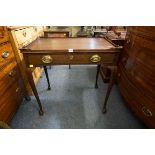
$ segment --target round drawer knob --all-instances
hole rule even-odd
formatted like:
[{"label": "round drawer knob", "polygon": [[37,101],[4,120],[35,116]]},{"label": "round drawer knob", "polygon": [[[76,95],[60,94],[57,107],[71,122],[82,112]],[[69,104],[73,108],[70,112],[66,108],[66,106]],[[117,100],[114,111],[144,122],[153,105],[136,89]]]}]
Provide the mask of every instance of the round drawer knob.
[{"label": "round drawer knob", "polygon": [[53,59],[50,55],[46,55],[42,57],[42,62],[46,63],[50,63],[54,60]]},{"label": "round drawer knob", "polygon": [[9,53],[8,51],[4,51],[2,54],[2,58],[8,58],[10,54]]},{"label": "round drawer knob", "polygon": [[96,54],[97,55],[94,55],[90,58],[91,62],[95,62],[93,63],[100,62],[101,61],[101,57],[100,56]]},{"label": "round drawer knob", "polygon": [[151,117],[153,115],[151,111],[147,108],[144,106],[143,108],[142,106],[142,111],[146,116]]},{"label": "round drawer knob", "polygon": [[16,75],[16,70],[14,68],[11,72],[10,70],[9,76],[12,77]]}]

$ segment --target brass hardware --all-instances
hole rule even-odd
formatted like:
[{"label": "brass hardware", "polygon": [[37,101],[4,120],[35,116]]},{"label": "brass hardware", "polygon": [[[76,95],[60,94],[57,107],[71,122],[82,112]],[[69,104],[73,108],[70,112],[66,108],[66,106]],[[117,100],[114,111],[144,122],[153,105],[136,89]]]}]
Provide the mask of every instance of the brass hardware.
[{"label": "brass hardware", "polygon": [[26,37],[26,31],[23,31],[23,36]]},{"label": "brass hardware", "polygon": [[2,54],[2,58],[6,58],[10,56],[8,55],[10,55],[8,51],[4,51]]},{"label": "brass hardware", "polygon": [[153,115],[151,111],[147,108],[144,106],[142,107],[142,111],[146,116],[151,117]]},{"label": "brass hardware", "polygon": [[74,56],[72,55],[70,55],[69,58],[71,60],[73,60]]},{"label": "brass hardware", "polygon": [[16,70],[14,69],[9,73],[9,77],[10,75],[11,77],[15,76],[16,72]]},{"label": "brass hardware", "polygon": [[19,92],[19,88],[17,88],[16,91],[16,93]]},{"label": "brass hardware", "polygon": [[42,61],[45,63],[50,63],[54,60],[53,59],[50,55],[46,55],[42,57]]},{"label": "brass hardware", "polygon": [[101,57],[98,55],[96,54],[94,55],[90,58],[91,62],[95,62],[93,63],[100,62],[101,61]]},{"label": "brass hardware", "polygon": [[31,68],[35,67],[33,65],[29,65],[30,69]]}]

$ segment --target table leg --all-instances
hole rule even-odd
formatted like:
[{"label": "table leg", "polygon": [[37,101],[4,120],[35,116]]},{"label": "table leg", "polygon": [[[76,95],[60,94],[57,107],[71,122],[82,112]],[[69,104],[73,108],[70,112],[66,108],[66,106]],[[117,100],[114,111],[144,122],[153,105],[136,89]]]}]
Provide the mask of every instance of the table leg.
[{"label": "table leg", "polygon": [[106,95],[104,102],[103,108],[102,111],[104,113],[106,113],[107,110],[106,109],[107,102],[110,94],[113,86],[115,82],[116,78],[117,70],[117,66],[110,66],[112,67],[108,67],[111,71],[110,82],[108,86],[107,92]]},{"label": "table leg", "polygon": [[28,80],[30,84],[30,85],[35,96],[40,109],[39,112],[40,115],[43,115],[44,111],[43,113],[43,110],[39,97],[35,84],[33,79],[32,72],[30,68],[25,69],[27,70],[27,76],[28,74],[27,78],[28,76]]},{"label": "table leg", "polygon": [[69,63],[69,69],[71,69],[71,65]]},{"label": "table leg", "polygon": [[44,69],[47,81],[48,85],[48,90],[51,90],[49,78],[47,68],[48,67],[44,66]]},{"label": "table leg", "polygon": [[26,101],[31,101],[31,97],[29,95],[25,95],[25,97],[24,97]]},{"label": "table leg", "polygon": [[98,88],[98,81],[99,73],[101,65],[97,65],[97,71],[96,75],[95,88]]}]

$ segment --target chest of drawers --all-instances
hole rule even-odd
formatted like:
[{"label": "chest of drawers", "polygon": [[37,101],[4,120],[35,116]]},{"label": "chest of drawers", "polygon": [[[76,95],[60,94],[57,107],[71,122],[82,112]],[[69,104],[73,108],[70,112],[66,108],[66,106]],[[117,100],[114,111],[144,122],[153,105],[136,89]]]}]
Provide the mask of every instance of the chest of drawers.
[{"label": "chest of drawers", "polygon": [[11,45],[8,35],[8,32],[6,27],[0,27],[0,34],[4,34],[0,36],[0,99],[0,121],[3,121],[9,124],[13,116],[17,110],[25,94],[24,85],[23,86],[23,81],[21,78],[20,72],[15,58],[14,52]]},{"label": "chest of drawers", "polygon": [[119,65],[120,70],[119,73],[119,85],[121,93],[124,98],[126,102],[133,111],[147,126],[151,128],[155,128],[155,73],[155,27],[129,27],[128,30],[127,35],[127,39],[125,43],[123,51],[122,51],[120,60]]}]

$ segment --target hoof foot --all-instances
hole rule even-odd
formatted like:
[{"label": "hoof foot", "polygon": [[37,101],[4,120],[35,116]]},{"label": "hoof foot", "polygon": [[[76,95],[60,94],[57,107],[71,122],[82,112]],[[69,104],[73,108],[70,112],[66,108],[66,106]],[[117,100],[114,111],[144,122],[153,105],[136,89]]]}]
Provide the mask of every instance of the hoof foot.
[{"label": "hoof foot", "polygon": [[31,101],[31,97],[29,96],[25,96],[25,100],[27,101]]},{"label": "hoof foot", "polygon": [[39,115],[42,116],[43,116],[44,112],[41,110],[39,110]]},{"label": "hoof foot", "polygon": [[96,90],[98,87],[98,85],[95,85]]},{"label": "hoof foot", "polygon": [[49,86],[47,90],[51,90],[51,86],[50,88]]},{"label": "hoof foot", "polygon": [[106,113],[107,112],[106,108],[103,108],[102,113]]}]

